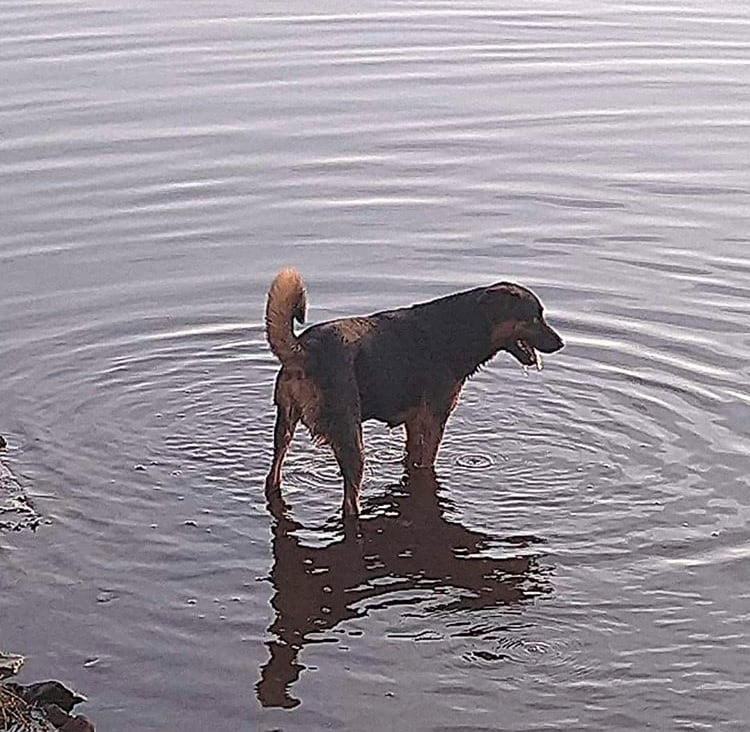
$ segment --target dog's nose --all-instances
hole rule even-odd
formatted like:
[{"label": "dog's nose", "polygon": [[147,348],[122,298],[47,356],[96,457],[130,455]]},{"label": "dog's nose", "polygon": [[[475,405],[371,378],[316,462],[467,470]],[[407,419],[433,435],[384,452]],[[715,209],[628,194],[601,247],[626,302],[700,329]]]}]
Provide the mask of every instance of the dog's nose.
[{"label": "dog's nose", "polygon": [[563,348],[564,343],[561,337],[549,326],[546,323],[542,325],[541,336],[535,346],[538,350],[544,353],[553,353]]}]

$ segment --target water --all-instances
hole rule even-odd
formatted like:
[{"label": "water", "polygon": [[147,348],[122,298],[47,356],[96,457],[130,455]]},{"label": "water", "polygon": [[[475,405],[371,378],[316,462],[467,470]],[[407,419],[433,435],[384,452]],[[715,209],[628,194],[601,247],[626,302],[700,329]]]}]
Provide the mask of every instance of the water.
[{"label": "water", "polygon": [[[750,470],[750,304],[750,18],[744,3],[425,2],[344,4],[57,1],[18,3],[0,5],[0,430],[10,445],[2,454],[4,506],[21,488],[33,505],[13,504],[26,530],[0,533],[0,647],[29,655],[23,679],[62,677],[89,695],[88,712],[102,729],[266,730],[746,730],[750,724]],[[299,434],[288,461],[284,486],[291,513],[276,524],[264,506],[262,483],[270,458],[274,362],[263,339],[263,294],[277,268],[292,264],[309,282],[312,321],[399,306],[500,279],[516,279],[537,291],[567,347],[528,376],[506,355],[472,379],[450,424],[438,463],[438,484],[399,485],[400,435],[377,426],[367,429],[368,462],[361,535],[346,536],[338,517],[342,489],[332,460]]]}]

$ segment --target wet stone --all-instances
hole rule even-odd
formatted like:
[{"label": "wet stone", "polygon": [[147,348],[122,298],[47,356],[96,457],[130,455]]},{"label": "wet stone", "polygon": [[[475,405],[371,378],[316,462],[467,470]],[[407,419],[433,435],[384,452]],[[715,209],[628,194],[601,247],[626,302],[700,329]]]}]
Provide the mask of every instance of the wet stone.
[{"label": "wet stone", "polygon": [[[22,684],[4,681],[0,682],[0,729],[16,730],[20,732],[49,732],[49,730],[60,730],[64,732],[96,732],[93,723],[83,715],[76,715],[72,713],[74,706],[87,700],[84,696],[55,680],[50,680],[29,684]],[[24,656],[0,653],[1,667],[0,680],[18,672],[23,664]]]}]

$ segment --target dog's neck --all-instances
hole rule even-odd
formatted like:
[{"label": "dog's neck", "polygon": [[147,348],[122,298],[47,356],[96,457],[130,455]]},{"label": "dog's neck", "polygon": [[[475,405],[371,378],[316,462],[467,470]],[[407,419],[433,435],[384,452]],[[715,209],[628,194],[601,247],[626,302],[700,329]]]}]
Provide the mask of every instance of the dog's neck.
[{"label": "dog's neck", "polygon": [[[463,341],[454,340],[446,345],[446,355],[452,371],[458,379],[463,380],[471,376],[497,353],[497,349],[488,348],[486,330],[482,332],[477,324],[472,324],[471,328],[462,329]],[[466,338],[467,330],[474,330],[471,341]]]},{"label": "dog's neck", "polygon": [[415,306],[414,311],[428,308],[434,311],[435,317],[428,322],[435,323],[428,334],[432,347],[441,353],[457,379],[462,381],[473,374],[497,353],[498,349],[491,347],[490,324],[477,307],[477,295],[480,290],[471,290],[420,305]]}]

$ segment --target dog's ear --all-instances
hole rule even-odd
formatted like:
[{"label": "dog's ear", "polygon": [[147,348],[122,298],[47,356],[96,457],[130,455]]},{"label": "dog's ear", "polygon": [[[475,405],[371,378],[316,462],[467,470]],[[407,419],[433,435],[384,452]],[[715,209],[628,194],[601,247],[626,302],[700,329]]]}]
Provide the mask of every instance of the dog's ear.
[{"label": "dog's ear", "polygon": [[502,298],[510,296],[518,296],[521,291],[519,287],[509,282],[500,282],[489,286],[483,290],[480,296],[480,302],[485,302],[497,298]]},{"label": "dog's ear", "polygon": [[507,282],[500,282],[486,288],[479,294],[479,304],[493,322],[510,319],[522,319],[527,297],[525,291],[517,285]]}]

